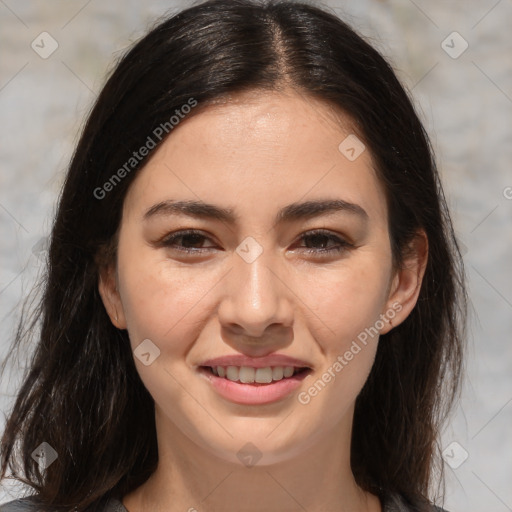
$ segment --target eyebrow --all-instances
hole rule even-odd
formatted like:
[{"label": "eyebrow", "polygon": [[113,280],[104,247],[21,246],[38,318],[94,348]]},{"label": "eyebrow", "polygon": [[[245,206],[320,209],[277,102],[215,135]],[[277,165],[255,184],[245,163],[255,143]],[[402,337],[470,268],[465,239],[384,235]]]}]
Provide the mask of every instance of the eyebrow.
[{"label": "eyebrow", "polygon": [[[226,208],[196,200],[165,200],[154,205],[145,212],[143,219],[148,220],[157,216],[178,215],[185,215],[205,219],[217,220],[231,224],[235,224],[239,219],[232,208]],[[367,212],[357,204],[338,199],[326,199],[292,203],[279,210],[275,218],[275,224],[307,219],[338,212],[348,213],[359,217],[366,222],[369,218]]]}]

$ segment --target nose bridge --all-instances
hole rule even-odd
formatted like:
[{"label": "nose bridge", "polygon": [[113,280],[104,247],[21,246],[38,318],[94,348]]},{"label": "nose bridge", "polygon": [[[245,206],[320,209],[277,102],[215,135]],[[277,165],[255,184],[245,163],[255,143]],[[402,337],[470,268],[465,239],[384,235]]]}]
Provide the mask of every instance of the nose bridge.
[{"label": "nose bridge", "polygon": [[236,324],[252,336],[261,336],[266,327],[275,323],[287,326],[291,325],[292,319],[292,313],[291,294],[283,282],[283,265],[280,264],[279,255],[248,236],[239,246],[233,256],[233,268],[228,277],[230,281],[224,301],[224,305],[219,310],[219,314],[222,310],[221,321],[232,325]]},{"label": "nose bridge", "polygon": [[276,309],[278,299],[277,295],[281,292],[277,288],[275,281],[276,280],[275,269],[272,273],[272,264],[275,268],[275,258],[271,258],[270,251],[266,251],[265,255],[261,254],[252,263],[243,262],[239,262],[238,266],[241,279],[241,286],[239,291],[239,296],[242,301],[247,301],[254,310],[263,312],[265,308],[270,311]]}]

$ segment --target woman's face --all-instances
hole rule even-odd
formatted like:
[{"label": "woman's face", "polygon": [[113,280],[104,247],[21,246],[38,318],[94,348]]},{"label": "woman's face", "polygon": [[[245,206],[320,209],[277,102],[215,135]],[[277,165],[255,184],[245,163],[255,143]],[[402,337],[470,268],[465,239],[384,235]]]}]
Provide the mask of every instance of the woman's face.
[{"label": "woman's face", "polygon": [[[115,326],[128,331],[138,373],[155,402],[158,429],[170,424],[201,448],[224,459],[236,462],[238,450],[250,441],[269,463],[299,455],[303,449],[351,424],[354,403],[370,371],[377,347],[378,336],[402,321],[414,305],[418,286],[412,271],[409,278],[393,272],[385,195],[372,167],[371,155],[354,139],[347,118],[343,129],[325,104],[294,94],[265,93],[240,96],[228,104],[215,106],[181,121],[136,177],[125,199],[119,238],[115,285],[112,273],[104,273],[99,287],[107,310]],[[268,380],[271,374],[277,378],[288,362],[267,362],[262,357],[279,354],[296,359],[296,366],[310,368],[300,376],[256,384],[236,382],[203,368],[214,357],[246,355],[245,368],[227,370],[232,378]],[[194,229],[195,235],[182,233]]]}]

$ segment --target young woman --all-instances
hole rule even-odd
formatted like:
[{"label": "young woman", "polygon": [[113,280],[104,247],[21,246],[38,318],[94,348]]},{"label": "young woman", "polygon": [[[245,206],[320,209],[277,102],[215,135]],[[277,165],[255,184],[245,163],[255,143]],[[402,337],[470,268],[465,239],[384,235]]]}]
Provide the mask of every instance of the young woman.
[{"label": "young woman", "polygon": [[212,0],[189,8],[157,25],[123,57],[105,85],[85,125],[65,181],[51,237],[47,281],[33,327],[40,322],[36,349],[1,440],[1,477],[12,476],[34,488],[33,495],[2,506],[0,511],[248,511],[370,512],[433,511],[442,476],[437,446],[441,426],[460,388],[465,309],[464,272],[428,138],[408,97],[385,59],[342,21],[319,7],[288,1]]}]

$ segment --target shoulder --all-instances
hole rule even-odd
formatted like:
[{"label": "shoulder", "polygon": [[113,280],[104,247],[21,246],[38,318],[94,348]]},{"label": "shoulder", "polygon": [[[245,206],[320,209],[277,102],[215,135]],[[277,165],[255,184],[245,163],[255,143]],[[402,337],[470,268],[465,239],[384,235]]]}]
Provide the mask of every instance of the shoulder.
[{"label": "shoulder", "polygon": [[[449,512],[444,509],[432,505],[427,508],[418,506],[410,502],[400,495],[396,494],[391,494],[383,498],[383,512]],[[0,512],[38,512],[39,508],[38,504],[33,497],[17,499],[0,505]],[[105,512],[127,512],[121,501],[116,498],[111,498],[105,507]]]},{"label": "shoulder", "polygon": [[[40,504],[34,496],[24,497],[25,498],[16,499],[0,505],[0,512],[41,512]],[[110,499],[103,509],[106,512],[128,512],[119,499],[115,498],[110,498]]]},{"label": "shoulder", "polygon": [[0,512],[38,512],[39,508],[37,503],[33,497],[26,497],[24,498],[16,499],[0,505]]},{"label": "shoulder", "polygon": [[393,493],[384,495],[381,499],[383,506],[383,512],[449,512],[449,511],[431,504],[425,505],[414,502],[399,494]]}]

